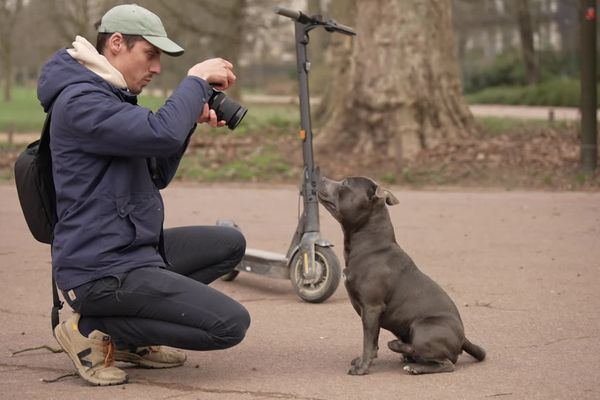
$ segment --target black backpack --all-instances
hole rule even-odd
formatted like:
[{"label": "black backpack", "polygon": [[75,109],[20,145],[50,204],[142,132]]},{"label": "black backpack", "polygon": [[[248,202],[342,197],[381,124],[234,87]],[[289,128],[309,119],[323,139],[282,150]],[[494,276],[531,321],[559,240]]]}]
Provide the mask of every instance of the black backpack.
[{"label": "black backpack", "polygon": [[51,113],[48,112],[40,139],[28,145],[26,149],[18,156],[14,166],[15,181],[19,199],[25,219],[30,230],[35,239],[43,243],[52,244],[54,227],[57,221],[55,188],[52,173],[52,163],[49,145],[50,137],[49,133]]},{"label": "black backpack", "polygon": [[[29,144],[26,148],[18,157],[14,165],[15,181],[19,199],[26,222],[34,238],[43,243],[52,244],[54,227],[57,221],[55,188],[53,180],[51,154],[49,145],[50,141],[50,130],[51,111],[48,111],[41,136],[41,138]],[[51,314],[52,330],[59,324],[59,311],[63,305],[58,296],[54,275],[52,275],[53,306]]]}]

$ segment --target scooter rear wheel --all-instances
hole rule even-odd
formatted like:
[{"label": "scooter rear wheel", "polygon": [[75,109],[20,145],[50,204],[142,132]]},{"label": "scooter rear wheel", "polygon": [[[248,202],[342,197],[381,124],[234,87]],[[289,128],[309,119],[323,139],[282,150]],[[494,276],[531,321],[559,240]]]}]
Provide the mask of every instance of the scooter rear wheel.
[{"label": "scooter rear wheel", "polygon": [[[241,232],[240,228],[235,222],[231,220],[220,219],[216,221],[216,225],[219,226],[225,226],[232,227],[236,229]],[[227,282],[232,281],[238,276],[240,271],[235,269],[222,276],[221,277],[220,279]]]},{"label": "scooter rear wheel", "polygon": [[221,275],[221,280],[229,282],[229,281],[233,281],[238,275],[240,271],[236,270],[232,270],[232,271],[222,276]]},{"label": "scooter rear wheel", "polygon": [[300,252],[297,252],[293,257],[290,264],[290,278],[294,289],[298,296],[303,300],[312,303],[319,303],[328,299],[336,290],[339,284],[341,272],[338,258],[330,248],[315,246],[315,260],[317,264],[317,277],[313,282],[309,283],[305,282],[303,275],[303,260]]}]

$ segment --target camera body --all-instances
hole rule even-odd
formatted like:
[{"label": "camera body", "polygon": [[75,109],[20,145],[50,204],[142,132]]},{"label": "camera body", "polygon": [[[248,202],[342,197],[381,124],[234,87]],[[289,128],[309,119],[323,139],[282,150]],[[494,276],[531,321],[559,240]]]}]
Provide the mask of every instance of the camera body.
[{"label": "camera body", "polygon": [[239,124],[247,112],[247,108],[227,97],[224,92],[213,89],[213,93],[208,102],[209,107],[215,111],[217,116],[218,121],[224,120],[226,123],[229,129],[234,130]]}]

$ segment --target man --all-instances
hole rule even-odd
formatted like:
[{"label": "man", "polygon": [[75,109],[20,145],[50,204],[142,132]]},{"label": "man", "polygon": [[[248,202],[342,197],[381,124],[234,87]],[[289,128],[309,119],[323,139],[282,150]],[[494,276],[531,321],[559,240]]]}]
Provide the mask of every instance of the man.
[{"label": "man", "polygon": [[121,384],[127,381],[126,373],[113,365],[115,360],[129,362],[148,368],[164,368],[182,365],[187,357],[183,352],[159,346],[198,350],[224,349],[239,344],[251,322],[244,306],[206,285],[232,270],[245,252],[245,239],[236,229],[225,227],[186,227],[162,230],[164,216],[162,199],[159,193],[172,179],[196,124],[205,122],[214,127],[225,125],[207,105],[213,86],[224,91],[236,81],[231,64],[224,59],[211,59],[193,66],[165,104],[155,113],[137,105],[137,96],[161,69],[160,58],[162,53],[173,56],[182,55],[183,49],[169,39],[158,16],[138,5],[121,5],[111,9],[103,16],[98,27],[97,50],[83,38],[77,37],[72,49],[58,51],[43,68],[38,87],[38,96],[45,110],[52,113],[50,133],[58,216],[52,248],[53,271],[58,286],[75,313],[56,327],[54,335],[83,379],[95,385]]}]

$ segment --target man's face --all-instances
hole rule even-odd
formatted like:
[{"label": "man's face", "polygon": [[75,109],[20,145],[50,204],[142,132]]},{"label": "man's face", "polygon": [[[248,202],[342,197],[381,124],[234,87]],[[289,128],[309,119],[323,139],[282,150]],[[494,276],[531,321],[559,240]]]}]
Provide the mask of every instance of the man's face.
[{"label": "man's face", "polygon": [[155,74],[159,74],[161,70],[160,61],[161,51],[157,48],[145,40],[136,41],[131,49],[128,49],[124,39],[114,57],[112,63],[122,74],[127,84],[129,91],[134,94],[139,94],[143,89],[153,78]]}]

